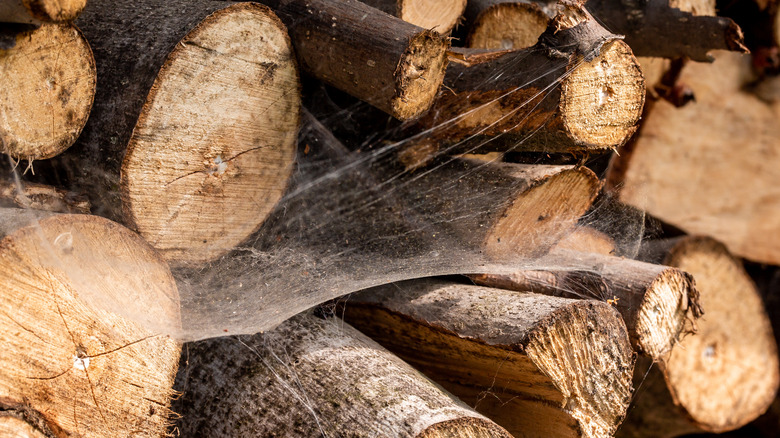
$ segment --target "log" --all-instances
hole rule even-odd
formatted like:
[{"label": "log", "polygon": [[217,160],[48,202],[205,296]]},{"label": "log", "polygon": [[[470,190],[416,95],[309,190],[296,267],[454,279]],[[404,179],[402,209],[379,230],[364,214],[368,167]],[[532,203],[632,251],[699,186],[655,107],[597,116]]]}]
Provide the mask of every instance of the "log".
[{"label": "log", "polygon": [[466,43],[467,47],[486,49],[521,49],[533,46],[548,27],[550,19],[556,15],[554,4],[545,4],[541,2],[497,0],[473,0],[468,3],[465,16],[469,27],[469,31]]},{"label": "log", "polygon": [[0,150],[18,160],[22,159],[31,161],[50,158],[60,153],[72,145],[80,135],[92,108],[97,78],[94,59],[88,43],[78,28],[69,24],[44,24],[38,28],[17,34],[13,39],[14,45],[6,50],[0,47],[0,83],[10,85],[0,88]]},{"label": "log", "polygon": [[73,213],[90,214],[91,205],[85,196],[63,190],[47,185],[5,179],[0,181],[0,208],[14,207],[63,213]]},{"label": "log", "polygon": [[698,334],[683,339],[671,352],[669,359],[651,371],[644,384],[648,390],[636,396],[633,408],[619,435],[627,437],[670,437],[690,433],[712,432],[719,433],[736,429],[755,419],[770,406],[778,389],[779,367],[776,342],[763,304],[754,284],[738,260],[731,256],[725,246],[710,238],[689,236],[680,238],[649,242],[640,256],[683,269],[696,277],[702,306],[706,309],[706,316],[698,321]]},{"label": "log", "polygon": [[250,3],[232,4],[202,0],[182,4],[158,0],[130,1],[96,1],[91,1],[77,22],[94,49],[99,76],[94,108],[81,137],[73,148],[50,163],[53,181],[65,181],[66,188],[89,195],[96,214],[124,222],[151,243],[172,264],[202,263],[224,254],[256,230],[283,194],[293,163],[300,102],[298,75],[285,27],[267,7]]},{"label": "log", "polygon": [[624,324],[617,313],[605,303],[564,299],[528,293],[519,293],[432,280],[423,280],[389,285],[351,295],[345,302],[344,319],[420,370],[448,390],[516,436],[606,437],[612,434],[622,419],[630,399],[633,358]]},{"label": "log", "polygon": [[18,23],[40,25],[43,23],[62,23],[74,21],[85,7],[87,2],[86,0],[0,0],[0,22],[7,23]]},{"label": "log", "polygon": [[510,438],[508,433],[426,379],[407,364],[344,322],[336,319],[325,320],[308,315],[298,315],[268,333],[242,337],[213,339],[185,345],[187,352],[176,384],[183,394],[175,405],[181,417],[177,425],[181,436],[235,437],[240,436],[390,436],[422,438]]},{"label": "log", "polygon": [[522,270],[510,275],[480,274],[469,276],[477,284],[519,291],[526,291],[576,299],[593,299],[609,302],[615,306],[625,321],[632,344],[637,351],[657,361],[662,361],[682,336],[693,329],[702,312],[693,278],[686,272],[677,269],[616,257],[558,249],[536,263],[541,268]]},{"label": "log", "polygon": [[466,7],[466,0],[360,0],[364,3],[403,20],[425,29],[435,30],[441,34],[448,34],[458,23]]},{"label": "log", "polygon": [[137,235],[117,224],[96,216],[59,214],[17,209],[0,209],[1,234],[0,247],[0,281],[3,297],[0,301],[0,343],[5,348],[0,363],[4,371],[0,376],[0,411],[24,420],[48,436],[126,436],[163,437],[170,423],[172,388],[180,353],[179,343],[159,332],[172,333],[180,330],[178,293],[168,267],[155,251]]},{"label": "log", "polygon": [[561,250],[568,250],[585,253],[591,253],[607,255],[613,255],[617,252],[616,244],[613,238],[601,231],[587,225],[577,225],[552,248],[552,251]]},{"label": "log", "polygon": [[714,50],[726,50],[747,53],[742,31],[732,19],[721,17],[696,15],[699,13],[705,13],[706,9],[687,12],[676,7],[688,8],[680,2],[673,4],[666,0],[631,1],[627,0],[592,0],[587,2],[587,7],[609,30],[626,36],[625,40],[635,55],[640,56],[673,58],[686,57],[696,61],[713,61],[709,53]]},{"label": "log", "polygon": [[325,0],[261,0],[273,8],[288,27],[302,69],[322,81],[365,101],[400,120],[413,119],[429,109],[442,82],[447,64],[446,50],[449,44],[438,32],[424,29],[384,13],[357,0],[344,0],[336,2]]},{"label": "log", "polygon": [[602,151],[619,147],[633,134],[641,114],[645,91],[640,69],[628,46],[600,26],[582,9],[570,4],[551,23],[536,45],[527,49],[504,52],[478,53],[463,51],[450,63],[445,80],[446,90],[441,91],[434,107],[419,123],[426,130],[424,138],[448,154],[500,151],[582,152]]},{"label": "log", "polygon": [[780,127],[777,123],[778,106],[761,100],[744,87],[752,81],[749,57],[731,53],[719,53],[714,64],[688,63],[681,71],[678,83],[687,84],[693,91],[696,101],[678,109],[664,100],[657,102],[644,121],[642,128],[631,148],[613,158],[607,178],[607,189],[617,193],[620,201],[635,206],[688,233],[710,235],[725,243],[733,253],[751,260],[780,265],[780,190],[776,183],[780,178]]}]

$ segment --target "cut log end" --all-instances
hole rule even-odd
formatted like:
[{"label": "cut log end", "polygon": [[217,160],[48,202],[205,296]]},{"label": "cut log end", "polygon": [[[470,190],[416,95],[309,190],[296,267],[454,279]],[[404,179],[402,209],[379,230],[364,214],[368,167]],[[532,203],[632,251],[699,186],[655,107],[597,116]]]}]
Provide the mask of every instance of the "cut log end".
[{"label": "cut log end", "polygon": [[23,0],[21,1],[33,17],[41,21],[48,22],[70,22],[76,19],[86,5],[87,0]]},{"label": "cut log end", "polygon": [[0,438],[46,438],[46,436],[32,425],[20,418],[9,416],[0,415]]},{"label": "cut log end", "polygon": [[393,116],[401,120],[413,119],[429,109],[432,104],[446,73],[447,59],[446,55],[447,41],[439,36],[438,32],[427,30],[420,33],[411,38],[395,73],[395,80],[396,94],[391,103]]},{"label": "cut log end", "polygon": [[402,19],[425,29],[431,29],[443,34],[449,32],[456,25],[466,6],[466,0],[398,0],[399,17]]},{"label": "cut log end", "polygon": [[169,56],[151,90],[137,123],[122,166],[122,193],[125,218],[173,264],[200,263],[214,259],[228,251],[257,229],[283,194],[294,161],[296,133],[300,115],[300,97],[298,73],[285,27],[266,6],[244,3],[221,9],[208,17],[184,38]]},{"label": "cut log end", "polygon": [[[624,144],[635,131],[643,109],[645,94],[645,84],[640,67],[628,46],[623,41],[614,41],[604,45],[601,50],[601,54],[590,61],[582,61],[563,82],[561,110],[565,128],[576,142],[592,145],[593,148],[611,148]],[[583,90],[590,91],[583,94]]]},{"label": "cut log end", "polygon": [[496,4],[486,9],[481,13],[472,27],[467,42],[468,47],[487,49],[519,49],[533,46],[547,27],[550,19],[535,3],[506,2]]},{"label": "cut log end", "polygon": [[481,418],[460,418],[462,419],[451,420],[438,423],[429,427],[414,438],[509,438],[510,436],[505,430],[494,423]]},{"label": "cut log end", "polygon": [[8,50],[0,50],[0,83],[14,85],[1,88],[0,94],[0,150],[15,158],[31,160],[51,158],[71,146],[82,131],[91,110],[96,86],[96,72],[94,59],[88,43],[76,27],[68,24],[44,24],[40,28],[17,35],[15,46]]}]

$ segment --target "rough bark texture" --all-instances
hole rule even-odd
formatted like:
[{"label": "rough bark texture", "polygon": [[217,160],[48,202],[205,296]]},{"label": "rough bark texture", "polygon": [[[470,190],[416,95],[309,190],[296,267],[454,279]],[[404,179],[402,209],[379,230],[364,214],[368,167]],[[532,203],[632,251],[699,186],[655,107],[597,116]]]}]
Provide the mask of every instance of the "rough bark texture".
[{"label": "rough bark texture", "polygon": [[644,84],[639,66],[627,45],[598,25],[585,11],[574,6],[570,6],[554,19],[537,44],[528,49],[499,53],[478,53],[463,51],[450,63],[445,80],[446,89],[441,91],[434,107],[420,123],[430,131],[427,140],[451,153],[522,150],[550,152],[599,151],[621,146],[635,130],[644,102]]},{"label": "rough bark texture", "polygon": [[285,28],[269,9],[259,4],[204,1],[179,3],[154,0],[136,1],[109,1],[91,0],[78,22],[94,49],[98,71],[98,84],[93,113],[76,145],[50,165],[64,174],[58,176],[74,190],[88,194],[97,214],[123,220],[156,247],[168,261],[179,263],[199,263],[222,255],[254,231],[275,205],[286,186],[293,162],[300,101],[298,76]]},{"label": "rough bark texture", "polygon": [[746,87],[752,80],[749,57],[731,53],[719,53],[714,64],[687,63],[677,81],[693,90],[695,101],[679,109],[664,101],[658,101],[646,118],[632,148],[613,158],[608,176],[608,189],[618,190],[621,201],[645,210],[664,221],[689,233],[709,235],[721,240],[736,254],[751,260],[780,265],[780,187],[776,184],[780,177],[780,127],[777,122],[780,107],[774,102],[763,102]]},{"label": "rough bark texture", "polygon": [[665,57],[669,58],[686,57],[696,61],[713,61],[708,52],[715,50],[727,50],[747,53],[743,40],[742,30],[730,18],[709,16],[697,16],[695,12],[686,12],[671,6],[667,0],[648,0],[644,1],[626,0],[590,0],[586,6],[609,30],[626,36],[625,40],[637,56]]},{"label": "rough bark texture", "polygon": [[20,23],[40,25],[43,22],[56,22],[61,23],[74,21],[84,8],[87,2],[86,0],[0,0],[0,22],[9,23]]},{"label": "rough bark texture", "polygon": [[473,0],[468,3],[465,17],[469,25],[469,33],[467,41],[467,47],[486,49],[521,49],[533,46],[548,26],[550,19],[555,16],[555,5],[522,1],[490,0]]},{"label": "rough bark texture", "polygon": [[342,0],[337,2],[326,0],[261,0],[274,9],[289,28],[302,69],[321,80],[367,102],[401,120],[415,118],[430,107],[442,82],[447,63],[446,52],[449,43],[438,32],[421,28],[389,15],[356,0]]},{"label": "rough bark texture", "polygon": [[508,433],[429,381],[408,365],[344,322],[336,319],[323,320],[309,315],[299,315],[266,334],[233,338],[220,338],[186,345],[177,384],[183,394],[174,407],[182,416],[177,425],[182,436],[233,437],[242,436],[321,436],[439,438],[510,438]]},{"label": "rough bark texture", "polygon": [[611,436],[624,415],[631,393],[630,383],[633,359],[624,325],[617,313],[604,303],[580,301],[428,280],[394,284],[351,295],[345,304],[344,315],[346,320],[412,364],[434,380],[517,436],[569,436],[602,437]]},{"label": "rough bark texture", "polygon": [[168,337],[155,334],[149,326],[172,332],[180,328],[178,293],[167,266],[151,247],[134,233],[103,218],[84,215],[63,215],[14,209],[1,209],[0,280],[3,298],[0,302],[0,342],[5,347],[0,362],[4,371],[0,377],[0,412],[15,412],[39,430],[49,430],[48,436],[129,436],[160,437],[165,435],[169,420],[173,381],[179,356],[179,344]]},{"label": "rough bark texture", "polygon": [[551,253],[536,264],[543,269],[525,270],[507,276],[484,274],[470,276],[477,283],[483,285],[578,299],[594,299],[609,302],[617,308],[626,323],[632,343],[637,351],[650,357],[655,361],[662,361],[687,330],[691,330],[702,313],[697,290],[690,275],[680,270],[622,258],[564,250],[559,250]]},{"label": "rough bark texture", "polygon": [[459,21],[466,7],[466,0],[361,0],[362,2],[389,14],[420,27],[437,31],[441,34],[447,34]]},{"label": "rough bark texture", "polygon": [[745,272],[739,261],[731,256],[723,245],[709,238],[697,237],[684,237],[670,240],[650,242],[640,255],[690,272],[696,277],[702,305],[706,312],[705,317],[699,320],[697,335],[684,338],[671,352],[670,356],[643,385],[648,386],[647,393],[638,395],[632,411],[621,431],[623,437],[669,437],[705,431],[719,433],[738,428],[755,419],[769,407],[775,397],[780,377],[777,348],[771,325],[755,285]]},{"label": "rough bark texture", "polygon": [[74,143],[83,129],[92,107],[96,84],[95,62],[89,45],[79,29],[69,24],[45,24],[38,28],[17,34],[14,39],[14,46],[6,50],[0,49],[0,83],[5,84],[0,90],[0,151],[17,159],[34,160],[50,158],[62,152]]}]

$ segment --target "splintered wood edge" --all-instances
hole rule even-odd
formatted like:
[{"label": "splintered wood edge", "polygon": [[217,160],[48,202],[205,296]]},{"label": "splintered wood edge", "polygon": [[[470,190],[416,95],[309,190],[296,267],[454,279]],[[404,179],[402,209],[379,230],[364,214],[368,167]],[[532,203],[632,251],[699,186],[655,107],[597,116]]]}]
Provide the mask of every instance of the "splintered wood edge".
[{"label": "splintered wood edge", "polygon": [[510,255],[518,255],[526,257],[537,257],[542,255],[574,226],[578,219],[587,211],[601,187],[598,177],[590,170],[584,167],[567,168],[537,182],[519,194],[506,209],[487,235],[485,246],[488,255],[495,258],[504,258]]},{"label": "splintered wood edge", "polygon": [[684,239],[673,248],[663,263],[691,272],[696,278],[705,315],[698,323],[697,335],[684,338],[672,352],[663,369],[668,387],[675,401],[698,427],[710,432],[718,433],[739,428],[755,419],[767,409],[774,399],[780,379],[777,347],[769,319],[755,285],[737,259],[730,254],[724,245],[710,238],[695,237]]},{"label": "splintered wood edge", "polygon": [[85,38],[75,26],[68,24],[44,24],[39,28],[16,36],[16,45],[8,50],[0,50],[0,83],[14,85],[1,87],[0,96],[0,147],[2,151],[18,159],[34,160],[50,158],[57,155],[72,145],[81,133],[92,107],[96,86],[96,68],[92,52]]},{"label": "splintered wood edge", "polygon": [[520,49],[533,46],[537,42],[539,37],[546,29],[550,20],[549,16],[535,3],[508,2],[496,4],[484,10],[478,17],[471,29],[467,41],[467,47],[487,49]]},{"label": "splintered wood edge", "polygon": [[0,401],[6,407],[19,407],[41,413],[49,429],[63,431],[62,436],[80,435],[87,429],[96,436],[129,435],[162,436],[170,424],[172,388],[180,353],[179,343],[166,336],[158,335],[116,312],[104,309],[101,294],[114,294],[117,301],[113,307],[146,316],[155,323],[171,328],[180,327],[178,294],[175,283],[166,264],[146,242],[126,228],[102,218],[84,215],[54,215],[7,235],[0,243],[0,267],[3,295],[0,305],[0,339],[5,351],[0,358],[4,372],[0,377]]},{"label": "splintered wood edge", "polygon": [[463,418],[459,419],[445,421],[435,424],[427,428],[414,438],[512,438],[509,433],[491,421],[478,418]]},{"label": "splintered wood edge", "polygon": [[121,188],[125,219],[174,265],[207,262],[227,252],[258,229],[283,194],[293,167],[297,131],[300,115],[300,87],[298,73],[286,28],[271,10],[259,4],[243,3],[226,7],[208,16],[179,43],[169,56],[153,85],[135,128],[122,165]]},{"label": "splintered wood edge", "polygon": [[395,80],[395,95],[391,101],[392,115],[400,120],[406,120],[414,118],[426,111],[433,105],[435,98],[444,79],[448,59],[447,54],[448,42],[435,31],[426,30],[417,34],[411,38],[394,74]]},{"label": "splintered wood edge", "polygon": [[448,33],[458,22],[466,7],[466,0],[398,0],[399,18],[416,25],[425,29],[435,30],[442,34]]},{"label": "splintered wood edge", "polygon": [[627,44],[619,39],[602,45],[601,54],[590,61],[581,60],[571,71],[562,84],[560,111],[563,118],[564,128],[575,142],[596,149],[616,148],[623,145],[635,131],[641,116],[645,97],[645,83],[640,66]]}]

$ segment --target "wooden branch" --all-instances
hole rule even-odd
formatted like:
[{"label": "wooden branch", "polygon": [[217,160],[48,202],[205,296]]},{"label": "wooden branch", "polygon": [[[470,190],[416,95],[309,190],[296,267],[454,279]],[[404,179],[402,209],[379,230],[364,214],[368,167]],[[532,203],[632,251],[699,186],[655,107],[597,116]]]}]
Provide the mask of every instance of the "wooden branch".
[{"label": "wooden branch", "polygon": [[[124,436],[163,437],[169,424],[169,407],[180,349],[177,342],[152,330],[158,329],[168,333],[180,331],[179,296],[168,267],[152,248],[134,233],[103,218],[85,215],[60,215],[16,209],[0,209],[1,234],[0,247],[0,339],[4,352],[0,359],[0,411],[23,413],[27,422],[36,411],[47,429],[56,433],[48,436]],[[41,425],[30,423],[40,431]]]},{"label": "wooden branch", "polygon": [[405,363],[355,329],[339,320],[300,315],[269,332],[249,337],[223,338],[189,344],[178,383],[184,394],[175,404],[182,416],[177,427],[183,436],[231,437],[242,436],[397,436],[419,438],[458,438],[511,437],[508,433],[433,384]]},{"label": "wooden branch", "polygon": [[19,23],[40,25],[45,22],[50,23],[52,22],[61,23],[74,21],[86,6],[87,0],[0,0],[0,22],[7,23]]},{"label": "wooden branch", "polygon": [[321,80],[363,100],[397,118],[403,120],[415,118],[430,107],[442,82],[447,63],[446,52],[449,42],[436,32],[424,29],[388,15],[357,0],[344,0],[336,2],[328,0],[261,0],[276,11],[289,29],[302,69]]},{"label": "wooden branch", "polygon": [[608,189],[618,192],[621,201],[647,211],[662,220],[689,233],[710,235],[724,242],[732,252],[748,259],[773,264],[780,264],[780,191],[776,182],[780,180],[780,156],[776,152],[780,146],[780,127],[777,123],[778,107],[761,100],[747,89],[753,78],[750,72],[750,58],[732,53],[720,53],[713,64],[688,63],[682,69],[678,81],[693,90],[695,101],[678,109],[668,102],[658,101],[648,114],[632,148],[613,158],[608,175]]},{"label": "wooden branch", "polygon": [[232,4],[202,0],[181,4],[156,0],[132,1],[109,1],[91,0],[78,22],[94,49],[98,71],[98,86],[93,112],[76,146],[50,163],[53,181],[66,181],[68,189],[89,195],[97,214],[123,221],[154,245],[170,263],[201,263],[224,254],[256,230],[284,192],[293,164],[300,103],[298,75],[285,27],[267,7],[250,3]]},{"label": "wooden branch", "polygon": [[441,34],[447,34],[454,28],[460,19],[466,7],[466,0],[360,0],[364,3],[403,20],[425,29],[435,30]]},{"label": "wooden branch", "polygon": [[615,32],[624,35],[626,42],[637,56],[668,57],[666,58],[687,57],[696,61],[713,61],[708,52],[715,50],[727,50],[745,53],[748,49],[744,46],[742,30],[731,19],[711,16],[698,16],[692,12],[686,12],[671,6],[667,0],[650,0],[644,1],[622,0],[589,0],[586,6],[606,27]]},{"label": "wooden branch", "polygon": [[95,62],[89,45],[79,29],[69,24],[45,24],[38,28],[17,34],[13,40],[15,45],[7,50],[0,49],[0,83],[7,84],[0,89],[0,151],[17,159],[36,160],[53,157],[71,146],[79,136],[89,116],[95,94],[96,80]]},{"label": "wooden branch", "polygon": [[467,40],[467,47],[486,49],[521,49],[533,46],[548,26],[550,19],[556,15],[554,4],[543,4],[542,2],[499,0],[471,0],[468,4],[465,15],[469,26],[469,32]]},{"label": "wooden branch", "polygon": [[609,300],[620,312],[626,324],[632,344],[637,351],[657,361],[663,360],[674,345],[686,330],[693,330],[685,323],[694,323],[702,314],[697,290],[690,275],[680,270],[622,258],[563,250],[557,250],[538,262],[542,268],[519,271],[510,275],[479,274],[470,277],[478,284],[520,291],[527,291],[568,298],[583,299]]},{"label": "wooden branch", "polygon": [[476,153],[492,151],[522,150],[550,152],[597,151],[619,147],[629,138],[636,128],[644,101],[644,84],[639,67],[628,46],[597,24],[584,10],[570,6],[555,19],[536,45],[528,49],[499,53],[483,53],[463,52],[450,64],[445,81],[446,89],[440,92],[436,104],[419,125],[429,130],[426,138],[448,153]]},{"label": "wooden branch", "polygon": [[345,303],[344,316],[347,321],[395,353],[516,436],[568,436],[601,437],[611,436],[625,413],[630,397],[633,359],[624,325],[618,314],[605,303],[571,300],[527,293],[519,293],[431,280],[393,284],[352,295]]},{"label": "wooden branch", "polygon": [[776,342],[762,301],[752,280],[747,276],[740,262],[729,254],[726,247],[710,238],[696,237],[682,238],[651,242],[643,248],[641,256],[683,269],[695,276],[706,316],[698,321],[698,334],[683,339],[672,351],[670,356],[644,384],[648,389],[637,397],[633,409],[621,431],[621,437],[669,437],[705,431],[719,433],[738,428],[755,419],[769,407],[775,396],[780,378]]}]

